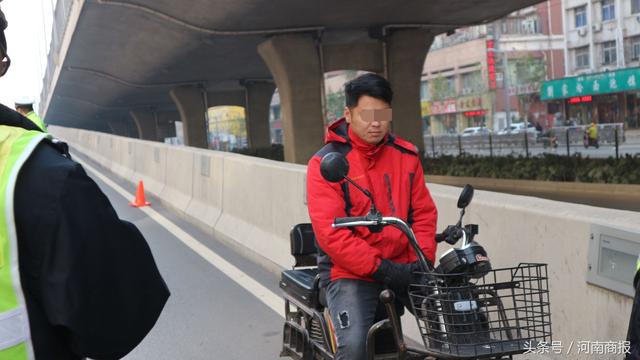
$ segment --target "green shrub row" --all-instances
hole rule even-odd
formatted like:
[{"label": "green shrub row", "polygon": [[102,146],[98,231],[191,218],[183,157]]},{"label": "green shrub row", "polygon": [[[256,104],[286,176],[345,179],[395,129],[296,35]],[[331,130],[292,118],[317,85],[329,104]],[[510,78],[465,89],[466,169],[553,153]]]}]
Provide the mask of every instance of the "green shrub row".
[{"label": "green shrub row", "polygon": [[[579,155],[569,157],[550,154],[528,158],[510,156],[490,158],[470,155],[456,156],[443,156],[435,158],[425,158],[423,165],[426,174],[453,176],[552,181],[605,183],[626,184],[640,184],[640,155],[632,156],[628,155],[617,160],[613,158],[603,159],[584,158]],[[255,149],[237,149],[233,151],[242,154],[280,161],[284,161],[284,153],[282,144],[274,144],[270,147]]]},{"label": "green shrub row", "polygon": [[425,159],[423,165],[426,174],[453,176],[532,180],[628,184],[640,184],[640,155],[632,156],[628,155],[617,160],[613,158],[603,159],[584,158],[578,155],[570,157],[548,154],[542,156],[526,158],[509,156],[492,158],[467,155],[457,157],[451,156],[445,156]]}]

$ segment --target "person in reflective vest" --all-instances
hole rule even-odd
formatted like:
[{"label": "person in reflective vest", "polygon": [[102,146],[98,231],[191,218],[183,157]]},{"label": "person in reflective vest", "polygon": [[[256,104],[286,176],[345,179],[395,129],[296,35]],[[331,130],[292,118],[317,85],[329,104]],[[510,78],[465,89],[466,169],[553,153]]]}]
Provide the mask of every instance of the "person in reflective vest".
[{"label": "person in reflective vest", "polygon": [[21,100],[16,100],[15,104],[15,108],[17,112],[18,112],[30,120],[35,124],[43,131],[47,131],[47,127],[43,121],[35,112],[33,108],[34,101],[30,99],[19,99]]},{"label": "person in reflective vest", "polygon": [[[120,219],[106,197],[78,164],[71,160],[66,145],[44,132],[42,128],[10,108],[0,104],[0,202],[4,206],[0,216],[0,360],[46,360],[115,359],[123,357],[138,345],[155,324],[169,296],[169,291],[159,272],[146,240],[134,225]],[[0,76],[5,74],[10,64],[4,33],[7,23],[0,9]]]},{"label": "person in reflective vest", "polygon": [[629,352],[624,359],[629,360],[636,360],[640,359],[640,255],[636,264],[636,272],[634,278],[633,284],[635,291],[635,295],[628,328],[627,337],[627,341],[629,341],[630,347]]}]

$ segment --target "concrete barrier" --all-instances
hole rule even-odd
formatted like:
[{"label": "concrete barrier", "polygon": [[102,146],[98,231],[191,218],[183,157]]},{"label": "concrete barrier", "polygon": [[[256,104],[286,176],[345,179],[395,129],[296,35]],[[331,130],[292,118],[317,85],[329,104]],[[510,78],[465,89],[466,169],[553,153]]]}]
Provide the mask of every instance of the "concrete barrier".
[{"label": "concrete barrier", "polygon": [[163,191],[165,187],[165,179],[167,152],[167,147],[160,144],[155,144],[151,142],[141,141],[136,141],[134,144],[133,153],[135,169],[131,180],[136,182],[140,181],[144,181],[145,190],[158,197]]},{"label": "concrete barrier", "polygon": [[[164,186],[160,192],[161,199],[199,226],[207,229],[224,241],[244,251],[273,270],[290,267],[288,232],[294,224],[308,221],[305,199],[305,166],[184,147],[178,147],[100,134],[100,144],[114,140],[112,168],[118,175],[135,172],[154,179],[160,188],[164,165]],[[488,250],[495,268],[515,265],[521,262],[543,262],[549,264],[549,282],[554,340],[561,340],[565,347],[573,341],[621,341],[625,339],[632,298],[586,283],[591,225],[604,225],[640,234],[640,213],[636,212],[606,209],[528,197],[477,190],[464,222],[480,224],[479,242]],[[455,206],[461,188],[444,185],[428,184],[439,211],[438,229],[456,222],[459,213]],[[72,144],[94,160],[105,162],[108,152],[97,154],[98,145],[94,133],[81,130],[56,128],[51,131],[67,139],[76,139]],[[166,152],[166,164],[152,161],[156,153],[159,158]],[[576,351],[564,357],[577,359],[582,356]],[[440,245],[439,255],[448,248]]]},{"label": "concrete barrier", "polygon": [[222,213],[223,198],[224,160],[225,155],[218,152],[214,152],[198,149],[193,149],[193,170],[192,175],[193,181],[192,196],[190,201],[185,210],[185,214],[195,220],[197,225],[210,233],[214,231],[215,226],[219,219]]},{"label": "concrete barrier", "polygon": [[[194,156],[191,148],[183,147],[172,147],[166,154],[166,169],[170,169],[165,176],[165,185],[160,195],[162,199],[172,205],[173,207],[181,212],[185,211],[192,197],[193,183]],[[167,147],[169,145],[158,145]]]},{"label": "concrete barrier", "polygon": [[289,232],[295,224],[309,221],[304,201],[305,177],[305,166],[289,164],[228,153],[224,159],[224,176],[223,213],[216,226],[216,231],[227,237],[241,242],[249,248],[260,254],[269,254],[268,259],[284,268],[290,267],[292,263],[289,246]]}]

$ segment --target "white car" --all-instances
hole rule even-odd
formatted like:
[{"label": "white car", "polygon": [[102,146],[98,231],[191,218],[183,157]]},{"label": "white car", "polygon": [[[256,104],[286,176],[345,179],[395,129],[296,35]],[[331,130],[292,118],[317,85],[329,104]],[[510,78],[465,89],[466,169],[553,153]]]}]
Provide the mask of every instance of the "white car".
[{"label": "white car", "polygon": [[[498,132],[498,135],[513,134],[519,134],[524,132],[525,127],[524,122],[520,123],[513,123],[508,127]],[[525,131],[532,133],[536,133],[537,131],[534,125],[530,123],[527,123],[527,130]]]},{"label": "white car", "polygon": [[488,135],[491,131],[485,127],[470,127],[465,129],[464,130],[461,135],[461,136],[465,137],[467,136]]}]

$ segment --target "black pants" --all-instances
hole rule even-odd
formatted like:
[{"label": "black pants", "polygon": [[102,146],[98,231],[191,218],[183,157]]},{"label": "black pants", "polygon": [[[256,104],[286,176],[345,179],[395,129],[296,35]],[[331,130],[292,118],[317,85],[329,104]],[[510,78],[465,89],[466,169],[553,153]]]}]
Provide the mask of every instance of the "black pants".
[{"label": "black pants", "polygon": [[635,294],[634,301],[631,313],[628,330],[627,339],[630,343],[630,353],[624,358],[627,360],[640,360],[640,282],[638,280]]}]

